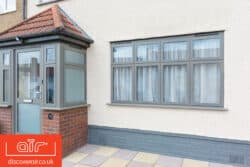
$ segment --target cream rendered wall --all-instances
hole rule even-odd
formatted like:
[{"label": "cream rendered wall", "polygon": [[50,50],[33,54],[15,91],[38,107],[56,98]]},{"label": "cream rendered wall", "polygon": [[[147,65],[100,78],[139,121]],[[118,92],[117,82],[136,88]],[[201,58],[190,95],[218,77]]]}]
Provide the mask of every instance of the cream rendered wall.
[{"label": "cream rendered wall", "polygon": [[[250,50],[250,0],[147,0],[66,0],[58,3],[95,41],[87,53],[88,75],[87,82],[88,102],[91,106],[89,112],[89,124],[94,125],[117,127],[179,133],[198,135],[223,138],[250,140]],[[110,41],[173,35],[212,31],[218,30],[225,30],[225,93],[225,107],[228,111],[191,110],[179,109],[167,109],[135,107],[116,107],[107,105],[110,101],[111,92],[110,87],[111,83],[110,66]],[[38,0],[28,0],[28,16],[31,16],[38,12],[54,4],[40,6],[36,6]]]}]

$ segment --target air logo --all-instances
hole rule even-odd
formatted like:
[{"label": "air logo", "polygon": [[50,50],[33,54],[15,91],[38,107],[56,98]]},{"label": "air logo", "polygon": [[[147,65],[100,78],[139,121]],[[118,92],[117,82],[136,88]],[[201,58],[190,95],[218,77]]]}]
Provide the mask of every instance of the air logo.
[{"label": "air logo", "polygon": [[0,166],[17,167],[17,166],[22,167],[32,167],[30,166],[38,167],[36,166],[43,167],[60,167],[62,162],[62,140],[60,135],[0,135]]},{"label": "air logo", "polygon": [[17,143],[17,146],[16,147],[18,152],[22,153],[23,152],[28,152],[30,153],[37,152],[35,153],[39,152],[40,147],[45,146],[49,145],[48,144],[47,142],[35,142],[35,139],[28,139],[27,142],[21,142]]}]

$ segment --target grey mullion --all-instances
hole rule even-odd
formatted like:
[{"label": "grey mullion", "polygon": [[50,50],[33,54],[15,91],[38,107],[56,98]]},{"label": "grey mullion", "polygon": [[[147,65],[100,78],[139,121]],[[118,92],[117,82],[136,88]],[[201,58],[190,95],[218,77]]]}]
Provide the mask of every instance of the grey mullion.
[{"label": "grey mullion", "polygon": [[115,68],[122,67],[120,68],[125,67],[133,67],[135,65],[130,64],[126,65],[124,64],[122,65],[112,65],[111,67]]},{"label": "grey mullion", "polygon": [[223,61],[219,60],[214,60],[212,61],[192,61],[191,64],[212,64],[223,63]]},{"label": "grey mullion", "polygon": [[157,66],[161,63],[148,63],[146,64],[135,64],[135,67],[144,67],[142,66],[148,67],[153,66]]},{"label": "grey mullion", "polygon": [[208,62],[211,61],[223,61],[223,58],[222,57],[219,57],[215,58],[191,58],[191,61],[195,62],[204,61]]},{"label": "grey mullion", "polygon": [[192,64],[191,66],[193,54],[192,43],[192,37],[190,37],[188,41],[188,58],[187,71],[188,69],[187,73],[188,77],[187,75],[187,103],[188,105],[192,105],[193,98],[192,93],[193,89],[192,84],[193,77],[192,70]]},{"label": "grey mullion", "polygon": [[220,103],[223,108],[224,105],[224,90],[225,92],[224,88],[225,90],[224,85],[224,80],[225,82],[224,73],[224,62],[220,64],[221,72],[221,80],[220,87],[221,85],[220,96]]},{"label": "grey mullion", "polygon": [[163,78],[163,65],[162,65],[164,54],[164,44],[162,40],[161,39],[160,48],[160,54],[159,61],[160,59],[159,68],[159,78],[160,76],[159,80],[160,84],[159,82],[159,87],[160,95],[159,104],[163,104],[163,99],[164,95],[163,88],[163,81],[164,83]]},{"label": "grey mullion", "polygon": [[127,62],[123,63],[111,63],[111,65],[129,65],[134,63],[132,62]]},{"label": "grey mullion", "polygon": [[5,52],[0,51],[0,68],[3,64],[3,53]]},{"label": "grey mullion", "polygon": [[187,61],[183,62],[174,62],[168,63],[166,62],[160,63],[164,66],[170,66],[181,65],[185,65],[190,63]]}]

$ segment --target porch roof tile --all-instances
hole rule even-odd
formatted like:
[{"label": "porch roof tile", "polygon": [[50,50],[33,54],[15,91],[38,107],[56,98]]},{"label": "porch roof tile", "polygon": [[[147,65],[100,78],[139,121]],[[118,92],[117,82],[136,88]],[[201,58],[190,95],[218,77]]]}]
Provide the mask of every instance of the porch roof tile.
[{"label": "porch roof tile", "polygon": [[75,22],[57,5],[55,5],[50,8],[37,14],[34,16],[25,20],[18,24],[0,33],[0,40],[7,39],[15,37],[20,37],[30,35],[37,35],[41,33],[51,32],[59,30],[59,31],[63,31],[77,36],[86,40],[89,42],[93,42],[93,41]]}]

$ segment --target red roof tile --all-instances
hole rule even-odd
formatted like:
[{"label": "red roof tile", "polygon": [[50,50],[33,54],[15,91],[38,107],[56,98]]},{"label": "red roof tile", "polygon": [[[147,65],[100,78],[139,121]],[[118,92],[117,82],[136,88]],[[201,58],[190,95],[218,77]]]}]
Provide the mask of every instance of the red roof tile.
[{"label": "red roof tile", "polygon": [[75,24],[62,10],[59,6],[56,5],[32,17],[27,19],[13,27],[10,28],[0,33],[0,39],[10,38],[13,37],[27,35],[34,34],[38,34],[44,32],[50,32],[57,29],[63,30],[74,34],[80,37],[91,40],[88,35]]}]

